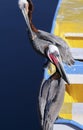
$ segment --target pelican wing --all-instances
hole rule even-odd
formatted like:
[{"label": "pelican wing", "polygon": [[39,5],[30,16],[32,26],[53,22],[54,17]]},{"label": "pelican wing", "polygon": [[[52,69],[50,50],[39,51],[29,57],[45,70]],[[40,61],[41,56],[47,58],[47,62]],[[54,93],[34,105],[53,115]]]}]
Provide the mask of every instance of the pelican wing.
[{"label": "pelican wing", "polygon": [[40,30],[39,31],[39,32],[41,36],[44,40],[48,41],[52,44],[56,45],[58,48],[63,62],[69,65],[75,64],[74,63],[74,59],[71,53],[70,49],[68,45],[63,39],[58,36],[56,36],[53,34]]}]

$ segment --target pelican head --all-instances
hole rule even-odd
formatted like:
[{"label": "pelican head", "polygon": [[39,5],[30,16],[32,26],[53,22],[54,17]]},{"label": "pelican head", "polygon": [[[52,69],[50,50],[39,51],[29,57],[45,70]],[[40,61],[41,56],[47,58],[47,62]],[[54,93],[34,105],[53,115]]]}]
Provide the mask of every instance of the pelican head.
[{"label": "pelican head", "polygon": [[49,45],[47,51],[46,50],[47,56],[52,63],[56,66],[62,78],[69,84],[70,84],[67,76],[62,63],[60,55],[58,48],[54,45]]},{"label": "pelican head", "polygon": [[27,0],[19,0],[18,3],[20,9],[23,10],[25,8],[26,9],[26,13],[28,13],[28,10],[29,4]]}]

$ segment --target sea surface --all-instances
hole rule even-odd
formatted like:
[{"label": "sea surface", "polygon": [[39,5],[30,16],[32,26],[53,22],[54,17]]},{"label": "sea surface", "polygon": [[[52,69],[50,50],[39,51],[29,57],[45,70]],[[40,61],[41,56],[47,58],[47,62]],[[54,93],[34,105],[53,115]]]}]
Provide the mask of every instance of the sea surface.
[{"label": "sea surface", "polygon": [[[18,5],[18,1],[16,0],[0,0],[0,130],[39,130],[40,128],[37,109],[37,102],[38,94],[40,86],[43,76],[43,68],[44,58],[37,54],[33,49],[28,38],[26,30],[27,30],[25,21],[24,20],[20,10],[19,11]],[[33,0],[34,5],[33,20],[34,25],[39,29],[41,29],[50,32],[53,18],[58,0]]]}]

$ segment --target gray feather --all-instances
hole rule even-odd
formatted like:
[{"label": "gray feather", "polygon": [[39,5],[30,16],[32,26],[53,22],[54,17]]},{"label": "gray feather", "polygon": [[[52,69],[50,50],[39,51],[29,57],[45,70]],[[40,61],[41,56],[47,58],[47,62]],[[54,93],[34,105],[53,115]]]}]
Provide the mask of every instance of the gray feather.
[{"label": "gray feather", "polygon": [[70,49],[68,45],[65,41],[66,40],[64,40],[58,36],[56,36],[53,34],[40,30],[39,31],[39,32],[42,38],[48,42],[50,42],[50,44],[53,44],[57,46],[58,48],[63,62],[69,65],[75,64],[74,63],[74,59],[71,53]]},{"label": "gray feather", "polygon": [[46,102],[44,114],[44,119],[43,130],[53,130],[53,125],[56,119],[57,118],[60,111],[61,107],[63,103],[65,91],[65,86],[64,82],[62,78],[61,78],[57,80],[53,80],[50,84],[50,87],[48,95]]}]

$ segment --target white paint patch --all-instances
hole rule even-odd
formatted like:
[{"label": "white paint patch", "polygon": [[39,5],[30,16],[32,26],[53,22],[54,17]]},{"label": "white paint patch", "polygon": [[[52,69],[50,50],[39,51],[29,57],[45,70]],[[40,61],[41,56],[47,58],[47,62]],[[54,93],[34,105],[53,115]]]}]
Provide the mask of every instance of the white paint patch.
[{"label": "white paint patch", "polygon": [[69,126],[62,124],[54,124],[53,130],[77,130]]},{"label": "white paint patch", "polygon": [[67,32],[69,33],[65,33],[64,36],[67,37],[83,37],[83,33],[77,33]]},{"label": "white paint patch", "polygon": [[83,60],[83,48],[71,48],[72,56],[73,54],[74,59],[79,59]]},{"label": "white paint patch", "polygon": [[71,84],[83,84],[83,75],[81,74],[68,74],[68,77]]},{"label": "white paint patch", "polygon": [[[83,124],[83,103],[73,103],[72,106],[72,118],[73,120],[78,122],[82,124]],[[79,117],[79,118],[78,119],[78,117]]]}]

